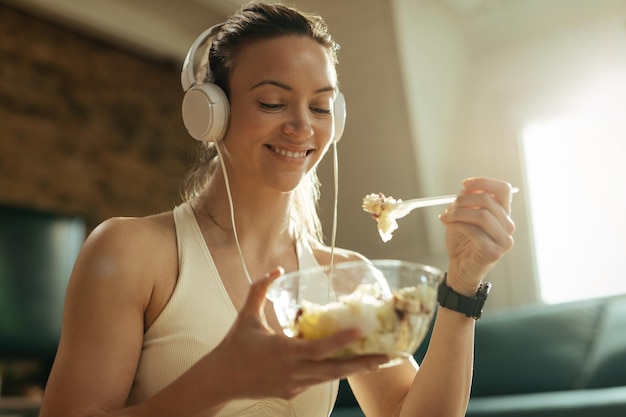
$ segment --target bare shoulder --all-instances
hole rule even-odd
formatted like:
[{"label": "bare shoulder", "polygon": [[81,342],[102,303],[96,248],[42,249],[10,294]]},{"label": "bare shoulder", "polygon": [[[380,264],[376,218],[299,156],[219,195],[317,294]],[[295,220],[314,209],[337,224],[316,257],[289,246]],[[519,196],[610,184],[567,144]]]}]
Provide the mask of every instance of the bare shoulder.
[{"label": "bare shoulder", "polygon": [[117,267],[144,268],[149,268],[153,265],[162,261],[164,254],[166,259],[171,258],[172,252],[176,251],[176,245],[174,222],[171,212],[151,216],[138,218],[113,218],[106,220],[93,230],[87,239],[83,249],[88,255],[97,254],[99,259],[110,264],[115,258]]},{"label": "bare shoulder", "polygon": [[77,260],[71,282],[73,286],[93,288],[94,283],[99,290],[103,290],[107,287],[113,287],[142,304],[145,311],[155,291],[160,288],[172,286],[177,274],[178,265],[174,222],[172,212],[166,212],[161,214],[138,218],[113,218],[106,220],[94,229],[86,240]]},{"label": "bare shoulder", "polygon": [[172,238],[174,234],[174,226],[173,217],[171,211],[159,214],[145,217],[117,217],[108,219],[103,222],[94,229],[87,239],[85,246],[96,245],[101,249],[105,249],[110,246],[110,249],[130,250],[137,249],[137,245],[144,246],[155,239],[160,240],[164,239],[168,240]]},{"label": "bare shoulder", "polygon": [[333,262],[337,263],[353,261],[367,261],[367,258],[358,252],[342,248],[334,248],[334,254],[331,247],[320,244],[313,244],[312,247],[315,257],[320,265],[329,265],[331,262],[331,257],[333,257]]}]

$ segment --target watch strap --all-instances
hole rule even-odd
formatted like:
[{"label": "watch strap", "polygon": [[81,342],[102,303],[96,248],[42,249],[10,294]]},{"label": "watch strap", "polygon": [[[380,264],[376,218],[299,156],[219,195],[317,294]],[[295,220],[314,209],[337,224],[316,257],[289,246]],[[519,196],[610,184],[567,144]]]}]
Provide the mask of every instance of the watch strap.
[{"label": "watch strap", "polygon": [[447,285],[447,273],[446,273],[443,280],[439,286],[437,300],[442,307],[462,313],[466,316],[477,320],[481,318],[484,306],[492,286],[492,284],[488,282],[481,283],[477,292],[474,296],[466,296],[458,293]]}]

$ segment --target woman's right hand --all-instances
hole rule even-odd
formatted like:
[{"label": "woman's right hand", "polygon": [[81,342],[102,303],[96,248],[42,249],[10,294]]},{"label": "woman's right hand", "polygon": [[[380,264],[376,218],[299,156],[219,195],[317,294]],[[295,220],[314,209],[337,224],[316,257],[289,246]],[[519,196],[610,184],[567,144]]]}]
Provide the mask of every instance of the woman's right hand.
[{"label": "woman's right hand", "polygon": [[271,283],[283,273],[282,268],[277,268],[251,286],[246,302],[229,332],[217,348],[200,361],[208,361],[213,372],[217,368],[223,370],[219,377],[224,390],[241,398],[253,398],[276,397],[290,399],[312,385],[331,380],[339,379],[360,371],[374,369],[389,359],[383,355],[364,356],[350,359],[327,359],[331,354],[362,337],[357,329],[345,330],[327,338],[315,340],[307,340],[299,338],[291,338],[273,331],[267,324],[262,313],[265,305],[267,290]]}]

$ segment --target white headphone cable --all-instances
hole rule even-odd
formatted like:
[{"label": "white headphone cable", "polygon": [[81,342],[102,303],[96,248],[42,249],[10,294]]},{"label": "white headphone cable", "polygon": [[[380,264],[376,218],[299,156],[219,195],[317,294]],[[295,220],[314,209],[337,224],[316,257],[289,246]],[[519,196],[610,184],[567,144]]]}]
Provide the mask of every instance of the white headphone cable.
[{"label": "white headphone cable", "polygon": [[243,255],[238,238],[238,234],[236,228],[235,222],[234,207],[228,176],[222,152],[221,153],[220,145],[222,141],[217,141],[215,145],[217,149],[218,157],[224,177],[225,183],[229,204],[231,221],[232,225],[235,242],[237,247],[240,259],[242,263],[245,275],[251,286],[252,284],[252,280],[249,274]]},{"label": "white headphone cable", "polygon": [[330,267],[332,270],[334,263],[334,256],[336,240],[337,222],[338,200],[338,162],[337,145],[337,141],[333,139],[333,165],[334,187],[334,198],[333,215],[333,219],[331,237],[331,254]]}]

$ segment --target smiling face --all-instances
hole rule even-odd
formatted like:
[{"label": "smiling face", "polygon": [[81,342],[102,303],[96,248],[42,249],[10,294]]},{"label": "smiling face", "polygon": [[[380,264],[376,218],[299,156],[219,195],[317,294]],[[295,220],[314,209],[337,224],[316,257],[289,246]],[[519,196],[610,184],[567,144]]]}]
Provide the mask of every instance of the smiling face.
[{"label": "smiling face", "polygon": [[229,131],[224,141],[229,167],[229,174],[256,187],[267,187],[282,192],[292,191],[307,173],[316,166],[328,149],[334,130],[334,124],[332,112],[337,89],[336,72],[328,50],[313,39],[303,36],[283,36],[275,38],[254,41],[244,47],[236,57],[229,81],[231,115]]}]

